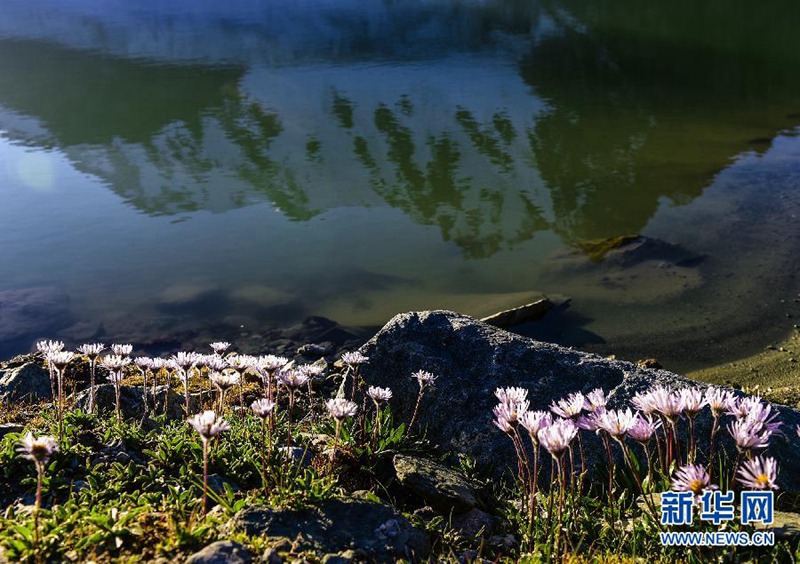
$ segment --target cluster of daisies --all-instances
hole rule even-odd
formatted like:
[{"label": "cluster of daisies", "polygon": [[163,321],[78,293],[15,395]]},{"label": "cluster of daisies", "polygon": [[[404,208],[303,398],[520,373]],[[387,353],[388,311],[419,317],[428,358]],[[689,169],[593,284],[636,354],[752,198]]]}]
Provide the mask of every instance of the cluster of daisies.
[{"label": "cluster of daisies", "polygon": [[[714,466],[714,450],[720,430],[725,426],[738,452],[732,475],[742,487],[750,489],[777,489],[777,463],[774,458],[760,454],[780,430],[781,424],[773,407],[756,396],[737,396],[730,391],[715,387],[674,389],[659,385],[634,396],[631,401],[633,408],[607,409],[608,398],[602,389],[595,389],[587,394],[575,393],[552,403],[549,411],[531,410],[526,390],[518,387],[498,388],[495,393],[499,403],[494,409],[494,424],[512,439],[517,454],[519,476],[533,508],[538,480],[538,462],[541,448],[551,455],[561,485],[568,479],[564,454],[569,454],[570,477],[574,473],[573,444],[577,441],[581,456],[580,479],[586,468],[580,431],[594,432],[600,437],[606,451],[609,465],[609,494],[613,497],[613,466],[612,445],[616,443],[621,448],[624,459],[641,490],[643,482],[637,470],[640,466],[632,463],[632,452],[628,440],[641,446],[646,456],[648,475],[658,469],[666,477],[673,466],[677,468],[671,478],[672,488],[677,491],[691,491],[697,496],[709,489],[717,489],[712,473]],[[708,449],[700,464],[695,432],[695,419],[704,408],[709,409],[713,418]],[[687,441],[679,441],[678,428],[684,424],[688,426]],[[523,439],[526,434],[530,440],[533,462]],[[652,461],[653,451],[657,452],[658,466]],[[800,435],[800,426],[795,430]]]},{"label": "cluster of daisies", "polygon": [[[144,413],[159,411],[159,398],[163,395],[161,410],[166,414],[168,397],[163,388],[178,383],[184,392],[184,407],[188,424],[199,434],[203,447],[204,484],[203,495],[203,512],[207,509],[208,491],[208,469],[210,444],[231,427],[223,417],[227,406],[225,399],[228,392],[237,387],[239,392],[239,417],[248,411],[261,420],[262,438],[262,474],[266,490],[266,453],[271,450],[279,402],[283,399],[286,425],[286,447],[292,447],[292,418],[298,398],[307,390],[310,398],[313,380],[326,370],[325,363],[299,364],[284,357],[272,355],[254,356],[228,352],[231,345],[227,342],[210,343],[211,353],[178,352],[168,358],[133,356],[132,344],[113,344],[108,347],[100,343],[90,343],[79,346],[76,352],[64,350],[64,343],[59,341],[40,341],[35,345],[44,358],[50,374],[51,390],[58,419],[59,439],[49,436],[34,437],[30,432],[22,439],[19,449],[21,455],[33,461],[40,477],[36,500],[41,498],[41,482],[47,463],[63,441],[63,419],[66,395],[64,388],[66,367],[80,358],[89,363],[89,412],[97,412],[96,389],[97,367],[103,367],[107,380],[114,384],[116,417],[122,419],[120,400],[123,380],[136,370],[141,377]],[[361,410],[365,410],[368,400],[375,406],[372,440],[380,433],[381,410],[393,396],[391,388],[365,385],[358,368],[370,359],[356,350],[342,354],[341,383],[335,396],[324,403],[327,413],[336,425],[331,460],[335,459],[342,422],[359,414],[358,399],[362,402]],[[207,399],[214,409],[207,409],[190,417],[190,384],[193,380],[199,384],[199,403],[203,406],[203,389],[216,389],[216,397]],[[419,394],[408,429],[416,422],[424,393],[435,384],[436,375],[420,369],[411,376],[419,383]],[[252,402],[249,410],[245,409],[243,387],[248,375],[260,382],[263,396]],[[208,385],[201,385],[206,378]]]}]

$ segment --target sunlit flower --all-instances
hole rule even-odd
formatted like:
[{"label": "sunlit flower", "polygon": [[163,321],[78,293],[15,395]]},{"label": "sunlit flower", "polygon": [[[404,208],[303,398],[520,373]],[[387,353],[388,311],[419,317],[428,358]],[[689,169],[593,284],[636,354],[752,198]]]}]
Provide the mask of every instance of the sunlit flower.
[{"label": "sunlit flower", "polygon": [[204,365],[212,372],[221,372],[227,368],[228,368],[228,364],[226,360],[219,356],[215,355],[211,355],[203,360]]},{"label": "sunlit flower", "polygon": [[734,399],[733,394],[728,390],[724,390],[715,386],[711,386],[707,388],[704,396],[704,400],[711,410],[714,417],[719,417],[727,410],[729,405]]},{"label": "sunlit flower", "polygon": [[495,417],[495,425],[503,431],[507,433],[511,433],[519,423],[519,415],[520,415],[512,405],[505,403],[501,403],[493,408],[493,413]]},{"label": "sunlit flower", "polygon": [[184,370],[189,368],[196,364],[199,359],[199,355],[194,352],[178,351],[180,352],[175,353],[171,358],[175,365]]},{"label": "sunlit flower", "polygon": [[54,352],[50,352],[45,355],[46,360],[54,366],[59,371],[64,369],[68,363],[72,361],[75,357],[75,353],[68,351],[58,351]]},{"label": "sunlit flower", "polygon": [[229,355],[226,359],[230,367],[242,373],[246,372],[247,370],[255,367],[257,363],[256,357],[249,355],[237,355]]},{"label": "sunlit flower", "polygon": [[289,359],[285,357],[272,355],[266,355],[258,357],[257,362],[261,368],[270,372],[281,368],[288,364]]},{"label": "sunlit flower", "polygon": [[598,417],[603,414],[605,410],[604,408],[599,408],[595,411],[580,415],[575,420],[576,426],[580,429],[592,432],[596,432],[598,429]]},{"label": "sunlit flower", "polygon": [[641,414],[637,414],[634,423],[627,432],[628,436],[643,445],[646,445],[652,438],[656,431],[661,425],[661,421],[653,418],[650,416],[642,416]]},{"label": "sunlit flower", "polygon": [[554,458],[559,458],[569,446],[571,442],[578,433],[578,429],[571,419],[557,419],[550,425],[539,430],[537,435],[539,442]]},{"label": "sunlit flower", "polygon": [[59,447],[58,443],[54,437],[45,435],[34,438],[30,431],[20,441],[17,450],[21,457],[32,461],[39,465],[43,466],[47,464],[54,453],[58,451]]},{"label": "sunlit flower", "polygon": [[438,377],[434,375],[430,372],[422,370],[417,370],[419,371],[413,373],[411,376],[417,380],[421,390],[427,387],[433,387],[435,382]]},{"label": "sunlit flower", "polygon": [[38,351],[44,355],[49,353],[62,351],[64,347],[64,343],[62,341],[48,340],[43,340],[36,343],[36,347]]},{"label": "sunlit flower", "polygon": [[697,497],[707,490],[719,489],[718,487],[710,483],[710,477],[705,468],[701,465],[686,465],[678,469],[673,478],[671,487],[675,491],[690,491]]},{"label": "sunlit flower", "polygon": [[209,378],[212,384],[222,392],[226,391],[240,382],[240,375],[231,369],[228,369],[224,372],[210,372]]},{"label": "sunlit flower", "polygon": [[586,395],[584,408],[591,412],[595,412],[599,410],[603,410],[606,406],[608,399],[606,396],[604,391],[600,388],[595,388]]},{"label": "sunlit flower", "polygon": [[321,375],[326,369],[324,365],[318,364],[301,364],[296,369],[305,373],[311,378]]},{"label": "sunlit flower", "polygon": [[625,410],[612,410],[604,411],[597,416],[597,426],[599,430],[605,431],[613,438],[619,440],[632,428],[636,421],[636,417],[629,407]]},{"label": "sunlit flower", "polygon": [[110,371],[120,371],[126,366],[130,364],[131,360],[129,357],[116,354],[104,356],[100,361],[101,366],[102,365]]},{"label": "sunlit flower", "polygon": [[307,373],[294,369],[283,371],[278,372],[278,380],[286,387],[294,390],[298,389],[306,385],[309,380],[309,376]]},{"label": "sunlit flower", "polygon": [[550,409],[555,414],[567,419],[575,419],[581,414],[584,409],[586,404],[584,395],[579,392],[571,394],[565,398],[555,401],[551,404]]},{"label": "sunlit flower", "polygon": [[336,420],[340,421],[347,417],[355,416],[358,410],[357,405],[353,402],[344,398],[335,398],[327,401],[326,406],[331,416]]},{"label": "sunlit flower", "polygon": [[654,407],[654,411],[671,421],[675,422],[682,412],[681,403],[681,398],[679,394],[670,390],[671,389],[659,385],[651,390],[652,403]]},{"label": "sunlit flower", "polygon": [[771,433],[778,433],[782,423],[778,420],[779,414],[775,411],[771,405],[760,401],[750,405],[750,409],[745,418],[753,423],[753,425],[760,428],[760,430],[767,430]]},{"label": "sunlit flower", "polygon": [[136,366],[144,371],[152,368],[153,364],[153,359],[149,357],[136,357],[133,361]]},{"label": "sunlit flower", "polygon": [[495,395],[500,403],[518,404],[527,401],[528,392],[526,389],[519,387],[506,387],[504,388],[496,388]]},{"label": "sunlit flower", "polygon": [[212,410],[207,410],[187,420],[188,423],[200,434],[203,441],[205,442],[219,434],[230,429],[230,426],[221,418],[217,418],[216,412]]},{"label": "sunlit flower", "polygon": [[133,349],[133,344],[112,344],[111,347],[113,354],[123,356],[130,355]]},{"label": "sunlit flower", "polygon": [[768,428],[764,428],[760,422],[745,418],[738,419],[729,425],[728,429],[736,444],[737,448],[741,451],[746,451],[765,448],[769,445],[769,441],[772,433]]},{"label": "sunlit flower", "polygon": [[678,393],[679,396],[678,409],[691,418],[695,417],[704,406],[706,402],[702,391],[697,388],[683,388]]},{"label": "sunlit flower", "polygon": [[776,484],[777,474],[777,463],[774,458],[757,456],[751,460],[745,461],[738,470],[737,475],[737,479],[743,486],[747,488],[763,490],[768,489],[778,489]]},{"label": "sunlit flower", "polygon": [[269,416],[277,405],[273,402],[265,398],[263,398],[253,402],[251,405],[251,408],[255,415],[263,419]]},{"label": "sunlit flower", "polygon": [[632,405],[646,415],[650,415],[656,412],[656,406],[653,400],[652,392],[648,390],[649,391],[636,393],[631,399]]},{"label": "sunlit flower", "polygon": [[91,358],[99,356],[104,349],[105,351],[105,344],[100,343],[87,344],[89,343],[80,345],[77,349],[79,352]]},{"label": "sunlit flower", "polygon": [[[511,425],[515,426],[520,415],[528,410],[529,406],[529,402],[527,399],[527,391],[521,388],[510,387],[508,388],[498,388],[495,392],[496,397],[500,400],[500,404],[494,409],[495,416],[498,417],[506,417]],[[502,410],[502,415],[497,414]]]},{"label": "sunlit flower", "polygon": [[350,352],[346,352],[342,354],[341,359],[342,362],[352,368],[369,361],[369,357],[367,357],[358,351],[354,351]]},{"label": "sunlit flower", "polygon": [[519,417],[519,423],[523,428],[527,430],[529,435],[534,443],[538,445],[538,432],[552,424],[552,418],[549,412],[538,410],[536,411],[527,411]]},{"label": "sunlit flower", "polygon": [[743,396],[741,397],[732,397],[727,407],[727,414],[734,416],[738,419],[746,417],[763,403],[759,396]]},{"label": "sunlit flower", "polygon": [[376,405],[386,402],[391,398],[393,394],[391,389],[387,387],[382,387],[370,386],[367,391],[367,395],[371,398]]},{"label": "sunlit flower", "polygon": [[220,355],[226,351],[232,344],[228,342],[213,342],[209,345],[217,355]]}]

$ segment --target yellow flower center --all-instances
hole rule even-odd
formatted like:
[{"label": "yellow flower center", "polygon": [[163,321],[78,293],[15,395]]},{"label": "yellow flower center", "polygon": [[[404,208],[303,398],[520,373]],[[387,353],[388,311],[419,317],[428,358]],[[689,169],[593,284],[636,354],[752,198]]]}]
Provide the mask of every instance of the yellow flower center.
[{"label": "yellow flower center", "polygon": [[755,482],[760,486],[764,486],[768,485],[769,481],[769,477],[765,474],[759,474],[761,475],[757,476]]},{"label": "yellow flower center", "polygon": [[703,481],[699,479],[694,479],[689,483],[689,487],[691,491],[695,493],[699,493],[702,490],[703,486]]}]

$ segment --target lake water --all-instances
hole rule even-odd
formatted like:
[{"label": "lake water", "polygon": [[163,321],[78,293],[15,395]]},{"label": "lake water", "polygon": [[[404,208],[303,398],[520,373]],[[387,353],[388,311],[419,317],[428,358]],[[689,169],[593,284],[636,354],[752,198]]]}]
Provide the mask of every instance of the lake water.
[{"label": "lake water", "polygon": [[[192,327],[222,336],[290,325],[319,314],[346,325],[381,325],[398,311],[448,307],[477,316],[523,303],[539,293],[568,296],[570,305],[529,334],[629,359],[656,356],[670,368],[683,369],[741,356],[785,335],[797,320],[800,190],[800,5],[794,2],[585,0],[473,1],[282,0],[250,1],[164,0],[160,2],[5,0],[0,15],[0,311],[0,353],[26,351],[36,336],[57,336],[74,343],[89,339],[155,341]],[[634,233],[656,240],[655,251],[615,261],[591,261],[583,251],[589,242]],[[36,289],[29,305],[13,306],[28,289]],[[39,311],[44,302],[59,310],[52,318]]]}]

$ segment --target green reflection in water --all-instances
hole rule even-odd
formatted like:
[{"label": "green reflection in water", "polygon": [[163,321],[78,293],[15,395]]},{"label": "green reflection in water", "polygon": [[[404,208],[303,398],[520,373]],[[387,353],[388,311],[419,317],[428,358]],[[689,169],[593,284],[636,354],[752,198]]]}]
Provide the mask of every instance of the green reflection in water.
[{"label": "green reflection in water", "polygon": [[[106,178],[110,187],[133,205],[152,215],[172,215],[206,209],[218,212],[267,200],[291,220],[306,221],[337,205],[333,202],[318,203],[329,179],[337,176],[342,141],[362,180],[348,205],[369,205],[375,195],[421,224],[438,226],[444,241],[453,241],[467,258],[486,258],[530,240],[540,231],[554,231],[567,243],[642,231],[664,198],[684,204],[699,196],[713,177],[743,151],[763,149],[776,133],[798,123],[800,42],[794,23],[800,19],[800,7],[792,3],[696,2],[686,0],[641,3],[631,0],[544,0],[533,5],[521,2],[498,2],[466,19],[473,30],[461,47],[465,50],[490,46],[497,34],[528,43],[516,65],[521,79],[549,105],[544,113],[520,113],[499,104],[472,107],[455,101],[436,107],[442,122],[432,127],[419,114],[420,94],[410,89],[379,100],[362,99],[338,88],[317,94],[331,103],[319,105],[313,121],[321,127],[292,142],[281,111],[241,90],[248,68],[194,63],[166,65],[74,51],[35,41],[3,41],[0,47],[0,73],[13,79],[0,82],[0,105],[39,120],[50,134],[43,140],[29,138],[25,141],[63,148],[73,155],[86,145],[106,151],[101,163],[75,156],[79,168]],[[133,155],[140,147],[158,180],[146,182]]]},{"label": "green reflection in water", "polygon": [[793,22],[800,22],[800,5],[788,2],[755,3],[740,1],[715,1],[699,3],[689,0],[662,2],[564,0],[542,4],[558,30],[537,42],[520,66],[520,72],[536,93],[551,102],[551,109],[528,133],[536,164],[552,195],[555,217],[552,228],[569,242],[639,232],[658,207],[661,197],[683,205],[699,195],[719,171],[731,163],[732,158],[747,150],[763,151],[777,132],[800,123],[800,73],[796,72],[800,58],[800,37]]}]

